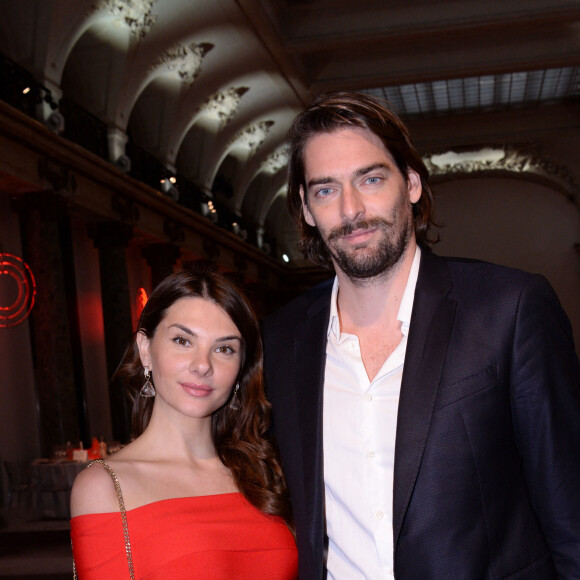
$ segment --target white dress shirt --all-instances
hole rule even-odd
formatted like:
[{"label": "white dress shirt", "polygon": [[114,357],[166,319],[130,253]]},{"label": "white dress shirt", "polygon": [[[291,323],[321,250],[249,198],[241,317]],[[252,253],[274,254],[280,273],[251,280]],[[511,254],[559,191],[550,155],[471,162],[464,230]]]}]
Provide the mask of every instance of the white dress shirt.
[{"label": "white dress shirt", "polygon": [[417,248],[397,317],[401,323],[402,339],[371,382],[362,361],[358,336],[341,332],[337,308],[338,280],[335,279],[332,293],[326,357],[323,415],[323,436],[325,499],[327,530],[329,540],[327,566],[329,580],[348,580],[388,578],[393,575],[393,539],[392,516],[395,437],[399,396],[409,328],[421,251]]}]

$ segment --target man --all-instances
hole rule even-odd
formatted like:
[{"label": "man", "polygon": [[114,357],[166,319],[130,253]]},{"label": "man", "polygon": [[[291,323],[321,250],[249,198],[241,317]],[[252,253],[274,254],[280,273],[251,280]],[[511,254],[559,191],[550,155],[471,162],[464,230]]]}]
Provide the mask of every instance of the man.
[{"label": "man", "polygon": [[273,420],[291,492],[295,514],[301,580],[329,577],[337,580],[395,578],[408,580],[517,578],[524,579],[580,578],[580,372],[569,323],[545,278],[483,262],[439,258],[429,251],[433,204],[427,171],[400,120],[381,101],[356,93],[325,94],[295,120],[290,132],[289,208],[301,226],[304,252],[318,263],[334,266],[336,278],[311,290],[264,322],[266,383],[273,406]]}]

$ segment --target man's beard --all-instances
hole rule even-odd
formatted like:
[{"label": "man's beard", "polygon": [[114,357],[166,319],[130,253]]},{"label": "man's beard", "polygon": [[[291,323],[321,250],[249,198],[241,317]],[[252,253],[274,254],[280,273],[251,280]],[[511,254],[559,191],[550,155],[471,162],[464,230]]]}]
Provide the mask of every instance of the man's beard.
[{"label": "man's beard", "polygon": [[[404,224],[400,224],[401,217],[400,212],[396,212],[391,222],[378,218],[363,219],[356,222],[344,224],[331,232],[326,241],[327,246],[337,266],[349,279],[359,281],[376,277],[386,273],[398,263],[408,246],[413,230],[412,216],[408,216]],[[333,241],[351,233],[357,229],[367,229],[376,227],[382,231],[381,237],[376,248],[361,248],[353,247],[349,251],[332,243]]]}]

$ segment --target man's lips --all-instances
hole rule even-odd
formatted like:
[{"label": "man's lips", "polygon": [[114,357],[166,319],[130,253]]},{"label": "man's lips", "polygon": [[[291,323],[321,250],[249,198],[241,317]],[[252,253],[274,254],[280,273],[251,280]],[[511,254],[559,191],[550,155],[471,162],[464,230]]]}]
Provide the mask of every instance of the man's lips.
[{"label": "man's lips", "polygon": [[350,223],[344,224],[330,233],[328,240],[329,242],[340,239],[350,242],[363,240],[373,234],[378,229],[384,229],[387,224],[385,221],[379,218],[374,218],[372,219],[362,220],[357,223]]},{"label": "man's lips", "polygon": [[352,231],[348,233],[343,234],[334,238],[336,240],[340,240],[344,243],[351,246],[356,246],[362,244],[364,244],[370,240],[375,232],[376,232],[377,228],[371,227],[369,228],[359,228]]},{"label": "man's lips", "polygon": [[210,395],[214,391],[211,387],[207,385],[200,385],[193,383],[180,383],[183,389],[189,394],[196,397],[205,397]]}]

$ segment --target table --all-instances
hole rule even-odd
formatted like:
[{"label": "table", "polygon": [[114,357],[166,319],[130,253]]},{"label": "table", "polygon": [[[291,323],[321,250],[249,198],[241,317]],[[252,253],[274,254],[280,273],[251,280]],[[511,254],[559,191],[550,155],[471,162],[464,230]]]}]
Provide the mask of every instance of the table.
[{"label": "table", "polygon": [[86,467],[87,463],[68,461],[60,461],[39,459],[32,462],[31,469],[34,514],[36,519],[70,519],[70,496],[72,485],[77,474]]}]

